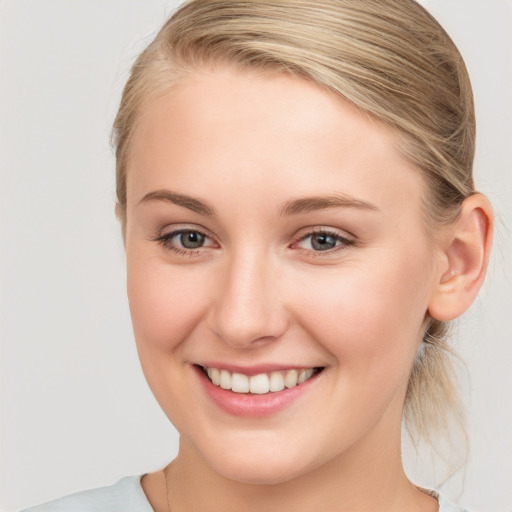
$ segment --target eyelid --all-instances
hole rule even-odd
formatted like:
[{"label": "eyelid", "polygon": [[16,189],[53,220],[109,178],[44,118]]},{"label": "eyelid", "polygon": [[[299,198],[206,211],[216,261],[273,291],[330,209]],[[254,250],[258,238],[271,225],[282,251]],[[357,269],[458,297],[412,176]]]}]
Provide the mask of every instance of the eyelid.
[{"label": "eyelid", "polygon": [[[190,224],[179,224],[177,225],[167,225],[163,228],[159,230],[155,236],[151,237],[151,240],[156,242],[163,246],[167,250],[171,251],[177,254],[193,256],[205,250],[206,249],[219,247],[219,244],[214,236],[206,229],[201,226]],[[213,243],[193,249],[188,249],[172,243],[170,242],[176,236],[185,232],[197,232]]]},{"label": "eyelid", "polygon": [[188,231],[197,232],[212,240],[216,240],[216,236],[214,235],[207,229],[202,226],[195,224],[189,224],[185,223],[183,224],[168,224],[156,230],[156,232],[152,239],[155,240],[175,234]]},{"label": "eyelid", "polygon": [[323,226],[311,226],[300,230],[295,236],[293,243],[289,246],[293,248],[299,243],[311,236],[319,234],[323,234],[334,237],[342,243],[324,251],[316,251],[312,249],[296,248],[299,250],[312,254],[316,257],[327,256],[339,251],[347,249],[347,247],[352,246],[356,244],[356,239],[353,235],[335,228]]},{"label": "eyelid", "polygon": [[355,242],[356,236],[348,231],[336,228],[330,226],[320,225],[315,225],[302,228],[296,232],[293,238],[296,241],[302,240],[308,236],[315,234],[328,234],[341,239],[353,242]]},{"label": "eyelid", "polygon": [[[176,225],[167,225],[158,231],[158,233],[150,239],[159,243],[166,249],[176,253],[192,256],[202,252],[206,249],[215,248],[219,248],[220,244],[214,235],[213,236],[207,228],[193,224],[178,224]],[[295,234],[289,247],[316,257],[328,256],[339,251],[344,250],[358,242],[352,234],[340,229],[326,226],[309,226],[301,229]],[[334,237],[340,243],[331,248],[322,251],[297,247],[297,244],[314,235],[322,234]],[[209,244],[192,249],[183,247],[171,242],[174,237],[184,232],[197,232],[211,242]]]}]

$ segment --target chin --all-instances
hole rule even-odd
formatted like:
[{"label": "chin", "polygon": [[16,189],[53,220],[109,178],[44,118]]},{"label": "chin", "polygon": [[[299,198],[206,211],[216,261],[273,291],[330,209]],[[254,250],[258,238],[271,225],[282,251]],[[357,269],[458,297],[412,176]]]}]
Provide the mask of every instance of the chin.
[{"label": "chin", "polygon": [[249,484],[272,485],[283,483],[294,479],[312,470],[315,466],[312,461],[306,461],[299,455],[302,450],[298,450],[294,453],[286,453],[286,450],[268,447],[262,449],[260,444],[253,450],[226,450],[221,453],[209,454],[204,454],[209,466],[222,476],[231,480]]},{"label": "chin", "polygon": [[214,468],[216,471],[226,478],[243,483],[259,485],[274,485],[287,482],[297,477],[306,472],[296,468],[293,468],[286,464],[252,464],[245,461],[238,461],[231,464],[223,464],[219,467]]}]

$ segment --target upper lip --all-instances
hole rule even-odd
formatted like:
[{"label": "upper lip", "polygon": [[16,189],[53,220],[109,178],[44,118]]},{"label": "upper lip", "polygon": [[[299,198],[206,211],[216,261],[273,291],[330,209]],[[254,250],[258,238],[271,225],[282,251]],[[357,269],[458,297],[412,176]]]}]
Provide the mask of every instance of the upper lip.
[{"label": "upper lip", "polygon": [[285,371],[293,369],[298,369],[319,368],[319,365],[291,364],[284,364],[264,363],[251,366],[232,364],[214,361],[195,363],[195,364],[206,368],[216,368],[221,370],[223,369],[233,373],[239,373],[250,376],[265,373],[270,373],[276,371]]}]

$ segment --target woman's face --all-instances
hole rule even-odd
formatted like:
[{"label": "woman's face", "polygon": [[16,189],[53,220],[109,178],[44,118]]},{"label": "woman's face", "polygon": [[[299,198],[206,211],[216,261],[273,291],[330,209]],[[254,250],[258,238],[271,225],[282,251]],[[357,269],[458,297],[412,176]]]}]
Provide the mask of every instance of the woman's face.
[{"label": "woman's face", "polygon": [[147,105],[133,140],[129,167],[126,239],[129,301],[141,363],[150,386],[163,409],[181,433],[182,450],[226,476],[242,481],[274,483],[287,480],[325,464],[375,457],[375,450],[398,446],[401,414],[409,373],[425,327],[425,317],[436,274],[436,253],[426,232],[421,207],[425,187],[420,173],[397,152],[393,132],[344,101],[308,82],[282,74],[253,73],[223,69],[199,71],[178,83],[171,92]]}]

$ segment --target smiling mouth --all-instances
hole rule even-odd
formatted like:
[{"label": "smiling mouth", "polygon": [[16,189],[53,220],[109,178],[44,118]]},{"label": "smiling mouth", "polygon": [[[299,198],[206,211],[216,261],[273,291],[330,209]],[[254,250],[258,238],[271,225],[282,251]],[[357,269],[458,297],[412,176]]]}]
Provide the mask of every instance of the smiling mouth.
[{"label": "smiling mouth", "polygon": [[258,374],[249,376],[242,373],[233,372],[223,369],[200,366],[201,370],[205,373],[208,378],[214,385],[226,390],[242,394],[255,394],[260,395],[279,392],[285,389],[290,389],[300,385],[307,381],[324,369],[324,367],[304,368],[291,369]]}]

